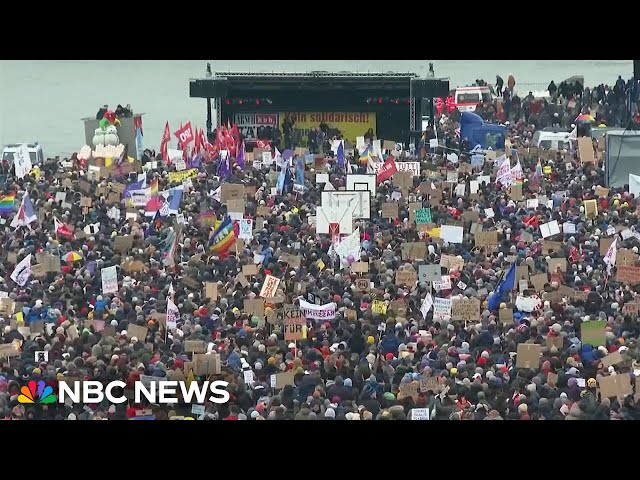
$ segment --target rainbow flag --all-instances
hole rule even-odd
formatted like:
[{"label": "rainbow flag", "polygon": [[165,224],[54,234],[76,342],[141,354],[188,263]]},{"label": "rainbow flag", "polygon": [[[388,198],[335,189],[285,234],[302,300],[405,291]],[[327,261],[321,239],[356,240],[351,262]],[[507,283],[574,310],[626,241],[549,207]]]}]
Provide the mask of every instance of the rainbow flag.
[{"label": "rainbow flag", "polygon": [[6,195],[0,195],[0,215],[9,215],[13,213],[14,199],[15,201],[16,193],[12,192]]},{"label": "rainbow flag", "polygon": [[519,178],[515,179],[512,185],[513,186],[523,186],[523,182],[524,183],[522,178]]},{"label": "rainbow flag", "polygon": [[233,223],[228,215],[214,231],[209,240],[208,245],[212,252],[220,254],[226,253],[234,242],[236,237]]},{"label": "rainbow flag", "polygon": [[157,197],[159,192],[158,183],[158,179],[156,178],[154,178],[150,183],[151,196],[153,197]]}]

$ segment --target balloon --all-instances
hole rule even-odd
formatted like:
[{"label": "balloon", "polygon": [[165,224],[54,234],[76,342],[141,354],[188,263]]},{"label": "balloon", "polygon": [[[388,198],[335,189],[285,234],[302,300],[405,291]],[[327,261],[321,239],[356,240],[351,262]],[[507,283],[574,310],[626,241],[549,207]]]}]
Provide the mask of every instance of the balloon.
[{"label": "balloon", "polygon": [[349,263],[348,258],[343,258],[342,260],[342,264],[345,266],[349,266]]},{"label": "balloon", "polygon": [[116,116],[114,111],[109,110],[103,115],[103,119],[107,119],[108,123],[112,125],[115,123],[116,119]]},{"label": "balloon", "polygon": [[347,258],[348,263],[350,266],[353,262],[354,264],[355,259],[353,255],[349,255]]},{"label": "balloon", "polygon": [[109,125],[109,120],[106,118],[102,118],[99,123],[100,127],[102,130],[106,130],[106,129]]}]

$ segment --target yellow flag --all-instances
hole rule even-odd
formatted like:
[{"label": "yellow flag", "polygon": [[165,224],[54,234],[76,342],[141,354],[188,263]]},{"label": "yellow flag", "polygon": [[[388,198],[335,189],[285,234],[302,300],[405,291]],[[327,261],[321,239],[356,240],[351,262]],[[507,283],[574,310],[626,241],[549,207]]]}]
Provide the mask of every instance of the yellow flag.
[{"label": "yellow flag", "polygon": [[187,389],[188,389],[191,383],[191,382],[195,380],[195,377],[192,369],[191,369],[188,374],[185,381]]},{"label": "yellow flag", "polygon": [[17,323],[18,322],[24,322],[23,312],[18,312],[14,314]]},{"label": "yellow flag", "polygon": [[325,263],[320,259],[319,261],[318,259],[317,265],[321,271],[325,268]]}]

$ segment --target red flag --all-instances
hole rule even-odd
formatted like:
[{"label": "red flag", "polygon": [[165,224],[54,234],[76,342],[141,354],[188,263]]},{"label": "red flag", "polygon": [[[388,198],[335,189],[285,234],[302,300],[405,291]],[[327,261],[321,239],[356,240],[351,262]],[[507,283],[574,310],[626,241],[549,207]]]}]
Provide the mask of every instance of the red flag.
[{"label": "red flag", "polygon": [[230,134],[234,140],[236,144],[239,143],[240,139],[240,133],[237,124],[234,124],[231,129],[230,132]]},{"label": "red flag", "polygon": [[397,172],[397,167],[393,156],[389,155],[387,159],[379,171],[377,175],[377,183],[379,184],[383,182],[387,179],[393,176],[393,174]]},{"label": "red flag", "polygon": [[195,141],[193,151],[195,156],[199,154],[202,147],[202,142],[201,144],[202,139],[201,134],[201,130],[200,130],[196,128],[195,133]]},{"label": "red flag", "polygon": [[64,224],[54,217],[55,231],[55,235],[58,236],[67,238],[71,239],[75,239],[75,233],[72,231]]},{"label": "red flag", "polygon": [[134,117],[134,123],[133,121],[134,131],[134,136],[136,132],[136,129],[140,129],[142,135],[144,135],[143,129],[142,126],[142,117],[140,116],[136,116],[138,117]]},{"label": "red flag", "polygon": [[165,125],[164,131],[162,137],[160,147],[160,151],[162,155],[163,159],[166,163],[169,163],[168,150],[168,143],[171,139],[171,135],[168,120]]},{"label": "red flag", "polygon": [[181,149],[185,150],[187,146],[190,142],[194,140],[194,136],[190,120],[186,125],[182,126],[174,133],[178,139]]}]

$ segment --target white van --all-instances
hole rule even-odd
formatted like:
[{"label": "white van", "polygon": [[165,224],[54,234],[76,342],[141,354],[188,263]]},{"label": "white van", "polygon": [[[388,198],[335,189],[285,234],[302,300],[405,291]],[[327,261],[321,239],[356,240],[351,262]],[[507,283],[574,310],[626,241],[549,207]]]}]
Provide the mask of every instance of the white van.
[{"label": "white van", "polygon": [[571,132],[563,130],[546,128],[535,132],[532,139],[533,145],[546,150],[570,150],[570,138]]},{"label": "white van", "polygon": [[454,97],[455,107],[461,112],[475,112],[476,106],[480,103],[491,102],[492,100],[491,89],[487,86],[478,87],[477,85],[472,87],[457,87],[455,90]]},{"label": "white van", "polygon": [[[42,165],[44,162],[44,157],[42,148],[37,142],[35,143],[27,144],[28,149],[32,165]],[[7,164],[10,168],[13,166],[14,156],[21,144],[9,144],[4,147],[2,154],[2,164]]]}]

